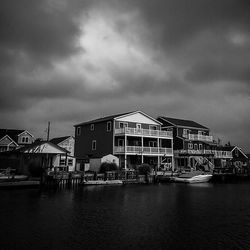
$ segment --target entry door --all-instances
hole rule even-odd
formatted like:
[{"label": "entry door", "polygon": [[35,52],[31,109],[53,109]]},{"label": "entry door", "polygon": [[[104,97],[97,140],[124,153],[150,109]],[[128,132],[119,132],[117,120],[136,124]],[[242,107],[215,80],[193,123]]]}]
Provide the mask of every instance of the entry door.
[{"label": "entry door", "polygon": [[136,124],[136,128],[139,129],[141,129],[141,124]]}]

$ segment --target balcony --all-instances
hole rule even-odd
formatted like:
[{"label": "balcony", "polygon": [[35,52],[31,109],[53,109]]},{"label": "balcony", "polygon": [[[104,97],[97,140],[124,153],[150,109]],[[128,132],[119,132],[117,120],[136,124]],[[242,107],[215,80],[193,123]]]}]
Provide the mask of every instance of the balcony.
[{"label": "balcony", "polygon": [[115,146],[114,153],[117,154],[124,154],[126,149],[126,153],[127,154],[133,154],[150,155],[167,155],[171,156],[173,155],[173,151],[172,148],[149,147],[133,146],[126,146],[126,148],[124,147],[125,146]]},{"label": "balcony", "polygon": [[232,153],[230,151],[226,151],[210,150],[193,150],[187,149],[189,150],[175,150],[174,152],[175,156],[182,155],[211,155],[215,157],[213,158],[232,158]]},{"label": "balcony", "polygon": [[115,135],[130,135],[141,136],[156,137],[160,137],[164,138],[171,139],[173,138],[172,131],[167,131],[155,130],[145,129],[141,129],[125,127],[123,128],[115,129]]},{"label": "balcony", "polygon": [[221,151],[215,150],[214,153],[214,157],[217,158],[233,158],[232,153],[229,151]]},{"label": "balcony", "polygon": [[188,135],[184,135],[182,136],[190,140],[197,141],[213,142],[213,136],[204,135],[196,134],[186,134]]}]

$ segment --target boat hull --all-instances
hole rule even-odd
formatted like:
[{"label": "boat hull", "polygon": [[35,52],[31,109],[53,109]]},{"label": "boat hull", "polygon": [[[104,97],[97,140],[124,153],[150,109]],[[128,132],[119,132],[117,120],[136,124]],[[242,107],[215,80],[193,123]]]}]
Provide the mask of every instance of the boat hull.
[{"label": "boat hull", "polygon": [[175,177],[173,178],[174,182],[187,183],[202,183],[209,182],[212,177],[212,175],[196,175],[198,176],[194,176],[190,178]]}]

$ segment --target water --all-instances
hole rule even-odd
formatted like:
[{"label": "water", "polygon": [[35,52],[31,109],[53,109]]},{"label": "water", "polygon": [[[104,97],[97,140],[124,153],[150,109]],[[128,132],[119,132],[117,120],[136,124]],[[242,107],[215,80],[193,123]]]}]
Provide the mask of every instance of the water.
[{"label": "water", "polygon": [[245,183],[223,184],[197,184],[193,185],[177,184],[142,185],[82,187],[72,190],[45,191],[31,190],[0,190],[0,249],[130,249],[250,249],[250,181]]}]

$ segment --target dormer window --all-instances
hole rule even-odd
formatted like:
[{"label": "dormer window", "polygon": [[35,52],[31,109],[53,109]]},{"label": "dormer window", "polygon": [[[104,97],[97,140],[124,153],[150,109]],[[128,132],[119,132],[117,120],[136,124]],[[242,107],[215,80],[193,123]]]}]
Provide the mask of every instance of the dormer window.
[{"label": "dormer window", "polygon": [[27,136],[23,136],[22,139],[22,143],[28,143],[29,141],[29,137]]}]

